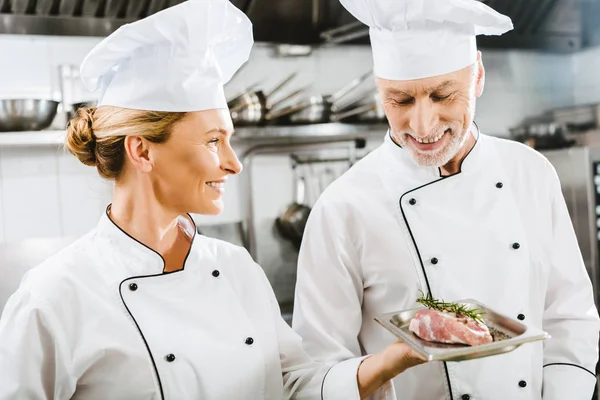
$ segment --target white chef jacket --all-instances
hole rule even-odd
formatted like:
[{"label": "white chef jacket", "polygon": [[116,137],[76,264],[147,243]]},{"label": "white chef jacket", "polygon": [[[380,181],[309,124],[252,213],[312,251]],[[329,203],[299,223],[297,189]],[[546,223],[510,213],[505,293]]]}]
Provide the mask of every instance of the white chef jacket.
[{"label": "white chef jacket", "polygon": [[308,353],[322,361],[339,361],[381,350],[397,339],[374,320],[375,315],[418,307],[419,290],[445,300],[476,299],[505,315],[548,331],[552,338],[544,342],[526,344],[508,354],[460,362],[432,362],[408,370],[393,380],[398,398],[404,400],[580,400],[590,400],[594,389],[600,325],[589,278],[584,265],[555,171],[550,163],[537,152],[519,143],[482,135],[463,162],[459,174],[442,178],[439,169],[416,166],[407,151],[396,145],[387,134],[384,143],[328,187],[312,210],[305,232],[299,258],[293,325],[302,338]]},{"label": "white chef jacket", "polygon": [[275,297],[265,275],[244,249],[222,241],[195,235],[183,270],[163,274],[164,261],[161,256],[124,233],[105,215],[94,230],[55,256],[28,272],[16,293],[9,299],[0,322],[0,400],[83,399],[139,400],[158,399],[248,400],[267,399],[359,399],[356,376],[361,357],[330,367],[312,362],[302,349],[301,341],[281,317]]}]

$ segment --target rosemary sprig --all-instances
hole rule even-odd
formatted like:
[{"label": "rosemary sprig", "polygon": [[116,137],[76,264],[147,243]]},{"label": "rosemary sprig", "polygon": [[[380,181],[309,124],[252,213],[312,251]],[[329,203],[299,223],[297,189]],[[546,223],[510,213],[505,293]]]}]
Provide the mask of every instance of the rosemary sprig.
[{"label": "rosemary sprig", "polygon": [[416,301],[428,308],[442,312],[454,313],[458,317],[462,316],[471,318],[476,321],[484,323],[483,319],[484,311],[478,308],[474,309],[470,309],[466,306],[462,304],[452,303],[448,303],[441,300],[434,299],[429,292],[426,296],[420,289],[421,295]]}]

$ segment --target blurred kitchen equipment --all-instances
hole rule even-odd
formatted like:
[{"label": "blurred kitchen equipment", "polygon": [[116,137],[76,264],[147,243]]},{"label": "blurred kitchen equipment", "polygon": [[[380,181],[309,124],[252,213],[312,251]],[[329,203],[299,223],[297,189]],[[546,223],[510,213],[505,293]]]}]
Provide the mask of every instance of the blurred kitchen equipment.
[{"label": "blurred kitchen equipment", "polygon": [[279,104],[300,93],[302,90],[297,90],[274,103],[271,103],[271,98],[292,80],[296,75],[296,73],[292,73],[274,88],[270,92],[266,93],[261,90],[253,90],[249,89],[232,100],[229,105],[232,120],[237,126],[250,125],[258,125],[265,121],[267,113],[274,107]]},{"label": "blurred kitchen equipment", "polygon": [[523,143],[537,150],[546,150],[566,148],[573,146],[577,142],[570,137],[566,123],[546,122],[537,122],[510,129],[511,138],[516,141]]},{"label": "blurred kitchen equipment", "polygon": [[600,104],[587,104],[572,107],[568,107],[552,110],[552,116],[555,122],[564,124],[568,127],[570,131],[585,131],[591,129],[600,128]]},{"label": "blurred kitchen equipment", "polygon": [[243,224],[240,220],[236,222],[208,225],[197,226],[197,232],[202,235],[213,238],[226,241],[233,244],[247,248],[247,244],[245,243],[244,236]]},{"label": "blurred kitchen equipment", "polygon": [[359,123],[381,123],[386,121],[386,116],[382,101],[377,91],[372,91],[368,97],[369,101],[365,103],[361,100],[355,108],[347,108],[331,115],[331,120],[335,122],[343,121]]},{"label": "blurred kitchen equipment", "polygon": [[294,164],[295,186],[295,202],[289,205],[283,213],[275,221],[279,233],[286,239],[292,242],[297,249],[299,250],[305,226],[311,210],[311,208],[305,204],[306,177],[298,172],[298,166]]},{"label": "blurred kitchen equipment", "polygon": [[17,131],[37,131],[42,130],[50,126],[56,115],[59,103],[57,101],[37,99],[4,99],[0,101],[0,131],[4,132]]},{"label": "blurred kitchen equipment", "polygon": [[275,110],[266,115],[266,119],[278,123],[306,124],[330,122],[330,118],[332,109],[339,101],[372,76],[373,72],[371,70],[354,79],[330,95],[320,95],[312,96],[295,105],[279,110]]},{"label": "blurred kitchen equipment", "polygon": [[364,37],[369,34],[369,28],[359,21],[353,22],[330,30],[324,31],[319,36],[327,43],[341,43],[350,41]]}]

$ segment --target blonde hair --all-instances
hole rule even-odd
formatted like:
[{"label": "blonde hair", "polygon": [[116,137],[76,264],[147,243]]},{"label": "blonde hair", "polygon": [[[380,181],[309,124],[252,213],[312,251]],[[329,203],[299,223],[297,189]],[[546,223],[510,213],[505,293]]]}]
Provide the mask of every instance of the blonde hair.
[{"label": "blonde hair", "polygon": [[81,108],[77,111],[77,115],[68,122],[65,144],[68,151],[75,156],[84,164],[90,166],[95,166],[100,176],[109,179],[118,179],[123,167],[126,155],[124,144],[125,136],[140,136],[153,143],[162,143],[168,140],[173,125],[182,119],[186,113],[182,112],[162,112],[130,109],[108,106]]}]

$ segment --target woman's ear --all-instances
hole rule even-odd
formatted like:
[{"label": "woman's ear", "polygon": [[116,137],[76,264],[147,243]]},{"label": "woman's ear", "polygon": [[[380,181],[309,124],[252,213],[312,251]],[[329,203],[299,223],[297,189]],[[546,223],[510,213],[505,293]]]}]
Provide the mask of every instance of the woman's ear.
[{"label": "woman's ear", "polygon": [[150,172],[153,168],[153,162],[150,149],[149,142],[140,136],[127,136],[124,141],[124,145],[127,157],[132,166],[136,169],[142,172]]}]

